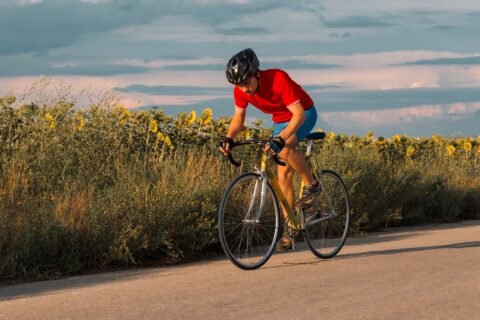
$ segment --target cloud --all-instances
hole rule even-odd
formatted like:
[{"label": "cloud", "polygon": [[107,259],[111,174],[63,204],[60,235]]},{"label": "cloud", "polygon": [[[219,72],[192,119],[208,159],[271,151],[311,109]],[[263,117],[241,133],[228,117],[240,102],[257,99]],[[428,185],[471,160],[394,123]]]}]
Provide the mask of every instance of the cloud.
[{"label": "cloud", "polygon": [[373,17],[367,16],[351,16],[346,18],[330,21],[325,22],[326,27],[331,28],[362,28],[383,27],[388,27],[397,25],[394,23],[384,21],[380,18]]},{"label": "cloud", "polygon": [[298,69],[327,69],[339,67],[338,65],[325,64],[317,63],[312,63],[300,60],[301,59],[292,59],[288,60],[285,60],[279,63],[275,63],[267,62],[262,64],[262,68],[266,69],[275,68],[279,68],[287,70]]},{"label": "cloud", "polygon": [[149,86],[137,84],[138,85],[132,85],[125,87],[117,88],[118,91],[127,93],[132,92],[136,92],[154,95],[165,95],[178,96],[201,95],[231,95],[233,91],[231,87],[207,87],[185,86]]},{"label": "cloud", "polygon": [[409,108],[421,105],[443,105],[459,103],[472,103],[480,101],[480,90],[477,88],[417,88],[415,89],[385,90],[373,91],[368,90],[362,91],[346,91],[342,90],[328,91],[312,95],[312,97],[321,110],[327,112],[356,112],[361,111],[374,112],[378,110]]},{"label": "cloud", "polygon": [[107,76],[116,75],[138,73],[143,73],[148,69],[146,68],[131,66],[120,66],[112,64],[87,64],[89,65],[78,66],[68,67],[70,66],[52,68],[43,74],[50,75],[78,75],[101,76]]},{"label": "cloud", "polygon": [[[227,59],[204,57],[205,58],[190,59],[159,59],[153,60],[123,59],[111,61],[107,65],[118,65],[120,69],[128,66],[133,67],[144,68],[144,70],[163,70],[192,71],[224,71],[226,66]],[[286,56],[285,60],[273,60],[265,59],[264,63],[262,58],[261,69],[280,68],[288,70],[295,69],[326,69],[339,67],[338,65],[326,64],[312,62],[308,62],[308,60],[296,59],[290,59]],[[69,67],[78,67],[80,70],[80,66],[85,65],[87,66],[91,64],[81,64],[73,62],[65,62],[56,66]]]},{"label": "cloud", "polygon": [[195,71],[220,70],[224,70],[226,63],[224,59],[215,58],[207,57],[201,58],[193,58],[171,59],[157,59],[151,60],[129,59],[124,59],[116,60],[111,62],[112,64],[116,64],[120,66],[135,66],[144,68],[152,70],[190,70]]},{"label": "cloud", "polygon": [[453,30],[457,28],[455,26],[447,25],[436,25],[432,27],[432,29],[444,31]]},{"label": "cloud", "polygon": [[91,3],[95,4],[107,2],[109,0],[79,0],[82,2]]},{"label": "cloud", "polygon": [[333,38],[343,38],[343,39],[351,37],[353,35],[350,33],[332,33],[328,35],[330,36],[328,37]]},{"label": "cloud", "polygon": [[422,83],[424,82],[419,81],[415,81],[411,83],[409,87],[410,88],[421,88],[426,86]]},{"label": "cloud", "polygon": [[[6,6],[0,12],[0,30],[9,30],[9,32],[0,33],[0,42],[5,45],[0,46],[0,55],[38,51],[67,46],[78,41],[84,36],[90,33],[105,32],[122,26],[147,23],[158,16],[152,1],[143,1],[143,5],[129,10],[119,1],[94,4],[77,1],[46,0],[27,6]],[[164,9],[168,12],[170,7],[166,5]]]},{"label": "cloud", "polygon": [[443,105],[422,105],[406,108],[386,109],[371,111],[335,112],[322,112],[321,115],[325,121],[338,131],[353,133],[366,132],[373,129],[379,134],[384,135],[391,135],[401,133],[413,135],[417,135],[428,136],[438,132],[442,132],[450,134],[461,132],[467,135],[475,135],[477,128],[473,125],[475,120],[479,118],[480,112],[480,102],[472,103],[459,103]]},{"label": "cloud", "polygon": [[[175,27],[179,28],[178,21],[178,16],[189,16],[182,21],[192,20],[201,21],[224,32],[241,33],[243,28],[236,27],[218,26],[223,23],[237,20],[244,15],[263,12],[279,6],[296,7],[286,0],[275,1],[270,0],[245,4],[236,2],[226,1],[210,4],[210,2],[203,4],[193,0],[173,1],[138,0],[134,2],[129,2],[124,0],[112,1],[75,1],[45,0],[40,2],[29,1],[30,5],[15,6],[13,1],[5,4],[0,11],[0,30],[9,30],[9,32],[0,33],[0,43],[5,44],[0,47],[0,55],[39,51],[68,46],[81,40],[90,34],[96,34],[129,27],[145,25],[161,17],[172,16],[177,16]],[[260,27],[253,26],[255,31],[266,30]]]},{"label": "cloud", "polygon": [[18,55],[6,56],[0,59],[0,77],[36,76],[43,75],[53,76],[64,75],[85,75],[99,77],[126,74],[143,73],[150,69],[137,65],[119,64],[108,62],[74,62],[52,63],[47,56],[35,56],[32,54],[24,54]]},{"label": "cloud", "polygon": [[18,3],[21,5],[30,5],[37,4],[42,2],[42,0],[18,0]]},{"label": "cloud", "polygon": [[480,56],[469,56],[471,57],[451,58],[442,58],[426,60],[421,60],[409,62],[407,62],[399,65],[463,65],[480,64]]},{"label": "cloud", "polygon": [[215,64],[195,65],[196,64],[188,65],[176,65],[163,67],[160,69],[168,70],[189,71],[218,71],[223,70],[225,69],[225,65],[226,64],[223,63],[219,64]]},{"label": "cloud", "polygon": [[267,29],[258,27],[239,27],[237,28],[224,29],[222,28],[216,28],[215,31],[220,34],[229,35],[253,35],[264,34],[268,34],[270,33]]},{"label": "cloud", "polygon": [[417,61],[426,61],[440,59],[457,59],[470,58],[473,54],[464,54],[455,52],[441,51],[413,50],[401,50],[399,51],[383,51],[368,53],[340,54],[320,54],[298,55],[291,57],[266,57],[261,60],[263,61],[283,63],[284,61],[291,60],[299,61],[303,63],[331,65],[332,66],[340,66],[362,68],[388,66],[399,66],[408,65]]},{"label": "cloud", "polygon": [[369,0],[368,5],[364,2],[350,1],[324,0],[322,4],[326,11],[346,15],[354,13],[358,15],[381,14],[390,14],[394,12],[400,12],[420,15],[424,17],[428,15],[434,15],[439,16],[452,13],[461,14],[477,11],[480,9],[480,5],[477,1],[467,0],[459,0],[455,1],[441,0],[429,2],[414,0],[407,0],[387,3],[383,0]]}]

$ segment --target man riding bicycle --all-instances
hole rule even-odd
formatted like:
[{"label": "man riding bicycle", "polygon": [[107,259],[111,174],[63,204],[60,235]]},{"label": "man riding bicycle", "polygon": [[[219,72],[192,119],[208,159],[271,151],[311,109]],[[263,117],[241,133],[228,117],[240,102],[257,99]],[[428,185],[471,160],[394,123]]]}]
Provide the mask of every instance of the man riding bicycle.
[{"label": "man riding bicycle", "polygon": [[[265,152],[273,155],[277,155],[286,162],[287,166],[278,166],[278,178],[279,184],[288,201],[290,207],[294,208],[295,198],[293,175],[294,171],[300,176],[304,184],[302,196],[296,203],[297,207],[307,208],[313,203],[313,199],[320,191],[320,186],[308,168],[304,155],[296,150],[297,143],[307,136],[316,124],[317,114],[313,101],[300,85],[293,81],[286,72],[278,69],[260,70],[260,63],[254,51],[249,48],[234,55],[227,64],[226,73],[228,81],[234,85],[235,111],[229,127],[226,140],[219,150],[227,156],[235,138],[244,126],[246,115],[246,109],[249,103],[256,107],[266,114],[272,114],[272,119],[274,123],[274,135],[275,139],[266,146]],[[292,240],[285,228],[283,235],[276,246],[277,250],[287,250],[292,248]],[[285,207],[282,214],[287,217]]]}]

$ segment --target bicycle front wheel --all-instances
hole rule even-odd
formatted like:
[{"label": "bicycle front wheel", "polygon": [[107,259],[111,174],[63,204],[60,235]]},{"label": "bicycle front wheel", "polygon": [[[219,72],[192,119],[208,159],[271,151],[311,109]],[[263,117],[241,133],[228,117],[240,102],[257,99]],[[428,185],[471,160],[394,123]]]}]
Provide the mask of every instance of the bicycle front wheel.
[{"label": "bicycle front wheel", "polygon": [[313,253],[317,256],[325,259],[334,257],[340,250],[345,242],[347,237],[350,219],[350,208],[347,189],[344,183],[338,174],[332,171],[324,170],[318,173],[317,180],[321,186],[321,192],[316,198],[312,206],[304,210],[306,242]]},{"label": "bicycle front wheel", "polygon": [[264,181],[259,173],[247,173],[235,178],[225,192],[220,205],[218,223],[220,240],[225,253],[232,263],[238,267],[246,270],[255,269],[263,265],[270,257],[274,251],[279,232],[279,223],[280,217],[278,200],[271,186],[265,180],[266,186],[262,188]]}]

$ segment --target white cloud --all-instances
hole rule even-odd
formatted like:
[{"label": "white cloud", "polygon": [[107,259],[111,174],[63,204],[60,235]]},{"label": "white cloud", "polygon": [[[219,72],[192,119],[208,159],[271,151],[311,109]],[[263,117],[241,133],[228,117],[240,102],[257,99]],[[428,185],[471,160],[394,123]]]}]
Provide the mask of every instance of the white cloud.
[{"label": "white cloud", "polygon": [[408,108],[388,109],[369,111],[329,112],[321,112],[321,118],[328,123],[335,127],[342,128],[351,126],[352,127],[367,129],[376,127],[399,126],[407,125],[419,120],[434,120],[449,119],[454,120],[465,119],[473,115],[476,111],[480,110],[480,103],[476,102],[474,103],[458,103],[447,105],[435,105],[417,106]]},{"label": "white cloud", "polygon": [[17,3],[21,5],[30,5],[37,4],[43,2],[43,0],[17,0]]},{"label": "white cloud", "polygon": [[[189,72],[174,72],[168,71],[160,75],[158,74],[150,75],[140,74],[124,76],[91,77],[87,76],[57,76],[49,78],[51,81],[50,87],[60,86],[62,84],[66,84],[71,86],[71,94],[78,98],[79,105],[88,105],[90,97],[84,93],[85,88],[94,95],[105,90],[113,89],[119,87],[125,87],[140,83],[151,86],[160,85],[180,85],[200,87],[218,87],[219,83],[216,80],[217,76],[213,77],[203,74],[203,76],[192,77]],[[135,107],[143,105],[179,105],[190,104],[208,100],[230,97],[230,95],[192,95],[187,92],[183,95],[156,95],[133,92],[126,93],[122,92],[120,95],[124,104],[128,107]],[[12,93],[17,96],[21,96],[31,88],[34,83],[38,82],[39,77],[26,77],[4,78],[0,78],[0,93]]]},{"label": "white cloud", "polygon": [[415,81],[411,83],[409,87],[410,88],[422,88],[426,86],[422,83],[424,82],[419,81]]},{"label": "white cloud", "polygon": [[416,51],[406,50],[404,51],[391,51],[345,55],[314,55],[292,56],[276,56],[266,57],[262,60],[269,62],[280,62],[295,59],[307,63],[312,63],[338,65],[347,67],[364,68],[378,67],[395,65],[422,60],[429,60],[445,58],[465,58],[480,55],[480,53],[461,53],[442,51],[428,51],[420,50]]},{"label": "white cloud", "polygon": [[442,11],[449,12],[466,12],[478,10],[480,9],[480,4],[478,1],[466,0],[458,0],[454,1],[448,0],[422,1],[415,0],[389,1],[388,4],[383,0],[369,0],[367,5],[365,2],[352,0],[341,1],[333,0],[328,0],[326,1],[322,1],[322,5],[325,7],[326,11],[334,13],[339,16],[362,15],[367,15],[383,13],[390,14],[395,12],[424,11],[429,11],[438,12]]},{"label": "white cloud", "polygon": [[182,60],[174,59],[161,59],[145,61],[146,60],[132,59],[125,59],[113,61],[111,62],[112,64],[134,66],[150,68],[159,68],[173,66],[203,65],[222,64],[226,63],[224,59],[208,57],[203,58],[193,59],[180,59]]},{"label": "white cloud", "polygon": [[109,0],[80,0],[81,2],[88,3],[96,4],[100,3],[104,3],[108,1]]},{"label": "white cloud", "polygon": [[346,84],[349,90],[355,89],[362,90],[401,89],[404,88],[409,88],[413,82],[423,83],[425,87],[438,87],[439,71],[434,68],[412,67],[381,67],[379,68],[348,68],[330,69],[308,70],[292,70],[289,72],[296,81],[303,85],[313,85]]}]

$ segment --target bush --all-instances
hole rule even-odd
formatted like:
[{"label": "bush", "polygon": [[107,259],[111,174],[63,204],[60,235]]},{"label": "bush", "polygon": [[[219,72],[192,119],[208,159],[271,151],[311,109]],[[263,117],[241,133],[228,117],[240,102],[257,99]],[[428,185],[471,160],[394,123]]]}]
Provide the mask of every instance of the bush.
[{"label": "bush", "polygon": [[[74,104],[60,100],[47,105],[18,103],[13,96],[0,99],[0,278],[33,278],[103,269],[113,266],[171,262],[193,259],[220,249],[216,226],[218,206],[223,192],[230,180],[244,170],[251,169],[258,160],[258,152],[252,148],[240,155],[244,162],[243,169],[233,168],[217,151],[215,145],[228,129],[229,118],[212,119],[211,111],[207,109],[198,117],[194,112],[173,117],[160,112],[132,112],[120,106],[102,108],[94,104],[87,110],[74,109]],[[339,135],[329,133],[327,141],[314,144],[314,157],[317,167],[336,170],[344,179],[349,189],[353,211],[352,234],[394,226],[477,218],[480,211],[479,140],[470,138],[452,139],[436,136],[426,139],[395,136],[390,139]],[[242,138],[259,138],[271,135],[271,129],[265,129],[258,123],[244,129]]]}]

